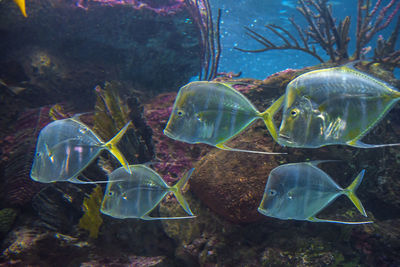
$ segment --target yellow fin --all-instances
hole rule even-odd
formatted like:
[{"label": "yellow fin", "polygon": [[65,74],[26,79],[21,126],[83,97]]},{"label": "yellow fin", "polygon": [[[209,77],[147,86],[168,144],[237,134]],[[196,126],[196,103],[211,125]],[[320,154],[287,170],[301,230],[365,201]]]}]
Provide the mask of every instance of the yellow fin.
[{"label": "yellow fin", "polygon": [[349,222],[343,221],[331,220],[321,219],[314,217],[309,217],[307,220],[311,222],[322,222],[333,223],[346,224],[350,225],[361,224],[366,224],[373,223],[373,221],[367,221]]},{"label": "yellow fin", "polygon": [[262,113],[260,113],[260,115],[264,121],[265,124],[274,140],[277,142],[278,132],[277,128],[273,119],[274,115],[279,111],[283,103],[285,96],[286,95],[283,95],[271,105],[267,110]]},{"label": "yellow fin", "polygon": [[114,156],[129,173],[131,174],[131,171],[129,167],[129,164],[123,155],[117,147],[117,144],[121,139],[126,132],[129,127],[131,123],[131,121],[130,121],[109,141],[104,145]]},{"label": "yellow fin", "polygon": [[193,216],[193,214],[188,204],[184,198],[182,194],[182,190],[183,188],[186,184],[194,170],[194,167],[187,172],[185,174],[172,188],[172,192],[173,192],[176,198],[182,207],[189,215]]},{"label": "yellow fin", "polygon": [[216,145],[217,148],[228,151],[239,152],[251,153],[258,154],[270,155],[281,154],[286,154],[288,153],[273,152],[255,151],[251,150],[247,150],[232,148],[227,146],[223,143],[221,143]]},{"label": "yellow fin", "polygon": [[365,172],[365,170],[362,170],[357,176],[351,184],[343,191],[353,203],[357,208],[362,215],[366,217],[367,217],[367,215],[363,206],[361,202],[356,195],[355,192],[358,187],[361,183]]},{"label": "yellow fin", "polygon": [[25,4],[25,0],[14,0],[14,1],[18,6],[24,17],[27,17]]}]

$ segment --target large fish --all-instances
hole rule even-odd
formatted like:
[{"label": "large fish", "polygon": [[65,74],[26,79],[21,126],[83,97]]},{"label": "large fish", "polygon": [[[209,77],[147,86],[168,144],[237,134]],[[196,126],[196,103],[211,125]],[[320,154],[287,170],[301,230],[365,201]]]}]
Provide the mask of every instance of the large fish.
[{"label": "large fish", "polygon": [[348,224],[360,224],[371,223],[371,221],[353,222],[349,222],[320,219],[315,217],[317,213],[327,206],[341,195],[346,195],[353,203],[362,215],[367,216],[361,202],[355,194],[355,191],[362,181],[364,174],[364,170],[360,172],[351,185],[344,189],[339,186],[333,181],[331,177],[315,165],[324,161],[317,161],[313,162],[309,162],[289,164],[282,165],[272,170],[268,179],[263,198],[258,209],[258,211],[264,215],[280,219],[284,219],[305,220],[313,222],[326,222]]},{"label": "large fish", "polygon": [[[115,170],[109,175],[109,179],[102,203],[101,208],[102,213],[119,219],[132,218],[137,218],[145,220],[170,219],[182,219],[195,217],[190,209],[188,204],[182,195],[181,190],[187,182],[191,175],[194,169],[189,170],[179,182],[172,187],[168,186],[158,173],[144,165],[130,165],[131,174],[121,167]],[[151,212],[169,192],[173,193],[180,204],[183,208],[190,216],[182,217],[150,217],[149,215]]]},{"label": "large fish", "polygon": [[89,128],[76,117],[66,119],[57,120],[49,124],[40,131],[37,142],[35,155],[31,172],[31,178],[36,181],[46,183],[61,181],[67,181],[75,183],[87,183],[77,179],[78,175],[99,155],[101,151],[105,149],[112,153],[123,166],[128,170],[128,163],[116,145],[128,128],[130,122],[113,138],[106,143]]},{"label": "large fish", "polygon": [[280,154],[266,152],[235,149],[226,146],[225,143],[232,138],[237,135],[257,119],[263,119],[273,138],[276,140],[277,132],[273,119],[273,115],[277,112],[283,100],[283,96],[278,100],[269,108],[265,112],[261,113],[251,104],[249,100],[229,84],[218,82],[199,81],[190,83],[181,88],[176,98],[170,118],[166,127],[164,130],[164,134],[173,139],[191,144],[198,143],[205,143],[226,150],[267,154]]},{"label": "large fish", "polygon": [[400,92],[384,82],[346,65],[345,66],[312,71],[299,76],[288,84],[285,95],[282,122],[279,130],[278,143],[292,147],[316,148],[327,145],[338,144],[348,145],[361,148],[373,148],[377,147],[398,145],[400,144],[388,144],[372,145],[363,143],[360,139],[370,131],[391,109],[400,98]]}]

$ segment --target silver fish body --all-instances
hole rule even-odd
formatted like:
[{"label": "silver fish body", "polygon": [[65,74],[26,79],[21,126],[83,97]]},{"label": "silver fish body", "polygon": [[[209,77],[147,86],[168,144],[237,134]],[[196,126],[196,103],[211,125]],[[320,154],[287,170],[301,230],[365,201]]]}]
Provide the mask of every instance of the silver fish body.
[{"label": "silver fish body", "polygon": [[[146,220],[163,219],[168,219],[191,218],[193,214],[183,197],[180,191],[189,178],[192,170],[173,187],[168,186],[162,178],[155,171],[144,165],[129,165],[131,173],[128,173],[125,169],[121,167],[115,170],[109,175],[109,179],[102,203],[101,208],[102,213],[119,219],[132,218],[137,218]],[[191,217],[178,217],[156,218],[150,217],[149,214],[161,201],[169,192],[173,192],[182,206]]]},{"label": "silver fish body", "polygon": [[314,148],[334,144],[345,144],[358,147],[376,147],[385,145],[366,145],[359,140],[366,134],[378,123],[400,98],[400,92],[381,81],[354,69],[345,66],[341,67],[312,71],[299,76],[288,84],[285,96],[282,121],[279,131],[278,142],[283,145],[294,147]]},{"label": "silver fish body", "polygon": [[285,220],[290,219],[298,220],[319,221],[342,223],[368,223],[366,222],[345,222],[319,219],[315,217],[317,213],[327,206],[338,197],[343,194],[347,195],[363,215],[367,216],[361,203],[354,193],[361,182],[365,171],[362,171],[348,188],[344,189],[337,185],[330,176],[317,167],[318,162],[303,162],[305,163],[284,164],[272,170],[268,179],[263,198],[258,209],[259,212],[267,216]]},{"label": "silver fish body", "polygon": [[217,147],[222,149],[267,154],[275,154],[272,153],[242,150],[229,148],[224,144],[229,140],[240,133],[257,119],[262,118],[275,139],[277,134],[276,128],[272,118],[276,111],[274,108],[279,106],[283,100],[283,96],[276,103],[263,113],[258,112],[251,102],[243,95],[228,84],[217,82],[200,81],[189,83],[181,88],[176,98],[170,118],[164,131],[164,134],[175,140],[193,144],[196,143],[203,143]]},{"label": "silver fish body", "polygon": [[[38,138],[35,155],[30,175],[33,180],[40,182],[47,183],[61,181],[80,182],[76,178],[80,172],[88,166],[99,154],[102,150],[107,149],[117,157],[123,164],[127,165],[126,160],[115,146],[109,147],[94,132],[81,122],[73,118],[69,118],[52,122],[42,129]],[[116,140],[109,142],[117,142],[126,130],[127,126],[116,136]]]}]

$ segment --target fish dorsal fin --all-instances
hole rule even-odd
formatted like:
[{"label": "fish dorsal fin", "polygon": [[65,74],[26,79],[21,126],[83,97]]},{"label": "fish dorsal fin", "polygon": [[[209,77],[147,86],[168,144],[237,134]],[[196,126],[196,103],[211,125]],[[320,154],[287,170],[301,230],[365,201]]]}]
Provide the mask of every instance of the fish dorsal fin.
[{"label": "fish dorsal fin", "polygon": [[318,167],[316,166],[323,163],[332,162],[340,162],[343,160],[313,160],[315,161],[311,161],[305,162],[312,165],[316,167]]},{"label": "fish dorsal fin", "polygon": [[223,150],[237,152],[255,153],[256,154],[274,155],[283,154],[288,154],[283,152],[282,153],[278,152],[271,152],[257,151],[247,150],[231,148],[225,145],[224,143],[219,143],[221,144],[217,144],[216,147],[221,149]]},{"label": "fish dorsal fin", "polygon": [[321,219],[314,217],[310,217],[306,219],[311,222],[324,222],[331,223],[346,224],[351,225],[362,224],[366,224],[373,223],[373,221],[368,221],[350,222],[334,220],[331,220]]},{"label": "fish dorsal fin", "polygon": [[224,85],[237,91],[233,86],[236,85],[248,85],[248,83],[240,82],[231,81],[228,81],[224,82],[216,82],[214,83],[219,83]]},{"label": "fish dorsal fin", "polygon": [[175,217],[151,217],[147,215],[143,215],[145,216],[140,217],[140,219],[147,220],[166,220],[183,219],[191,219],[197,217],[195,216],[191,216]]}]

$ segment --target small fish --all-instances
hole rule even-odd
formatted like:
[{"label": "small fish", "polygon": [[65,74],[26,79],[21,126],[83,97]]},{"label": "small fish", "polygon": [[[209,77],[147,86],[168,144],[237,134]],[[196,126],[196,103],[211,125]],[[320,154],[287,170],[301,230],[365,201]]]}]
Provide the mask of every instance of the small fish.
[{"label": "small fish", "polygon": [[387,144],[373,145],[363,143],[360,139],[370,131],[392,108],[400,98],[400,92],[391,87],[384,82],[372,77],[346,65],[344,66],[313,71],[303,74],[289,83],[286,90],[282,121],[279,131],[278,143],[292,147],[313,148],[335,144],[339,144],[362,148],[370,148],[399,145],[399,144]]},{"label": "small fish", "polygon": [[31,171],[31,178],[38,182],[47,183],[59,181],[67,181],[75,183],[89,183],[78,180],[77,176],[99,155],[102,150],[106,149],[113,154],[124,167],[128,170],[128,163],[116,145],[125,133],[130,123],[129,121],[125,126],[116,136],[106,143],[76,117],[72,118],[57,120],[49,124],[40,131],[36,147],[35,155]]},{"label": "small fish", "polygon": [[17,5],[22,13],[24,17],[27,17],[26,9],[25,4],[25,0],[14,0],[14,1]]},{"label": "small fish", "polygon": [[264,112],[260,114],[245,96],[233,88],[230,84],[218,82],[199,81],[189,83],[181,88],[176,98],[170,118],[163,133],[172,139],[192,144],[197,143],[205,143],[225,150],[266,154],[282,154],[257,151],[241,150],[228,147],[224,144],[229,140],[240,133],[257,119],[262,118],[275,141],[277,137],[277,130],[274,122],[273,117],[280,107],[283,100],[283,96]]},{"label": "small fish", "polygon": [[258,209],[258,211],[264,215],[285,220],[289,219],[300,220],[305,220],[313,222],[326,222],[348,224],[359,224],[372,223],[371,221],[353,222],[349,222],[319,219],[315,217],[317,213],[327,206],[341,195],[346,195],[353,203],[362,215],[367,216],[361,202],[354,193],[362,181],[365,170],[362,170],[351,184],[351,185],[344,189],[335,183],[330,176],[317,167],[318,164],[327,161],[315,161],[313,162],[308,162],[288,164],[282,165],[272,170],[268,179],[263,198]]},{"label": "small fish", "polygon": [[[101,212],[112,217],[121,219],[130,218],[137,218],[145,220],[172,219],[182,219],[195,217],[189,207],[181,192],[182,189],[190,177],[194,169],[189,170],[179,182],[172,187],[168,186],[158,173],[144,165],[129,165],[131,173],[129,173],[121,167],[115,170],[109,175],[109,179],[102,203],[101,208]],[[173,192],[178,201],[183,208],[190,216],[182,217],[150,217],[149,215],[151,212],[169,192]]]}]

